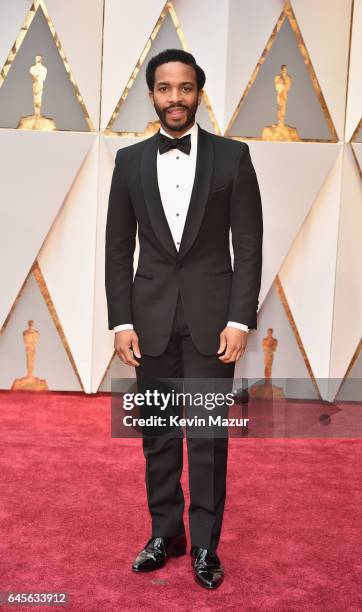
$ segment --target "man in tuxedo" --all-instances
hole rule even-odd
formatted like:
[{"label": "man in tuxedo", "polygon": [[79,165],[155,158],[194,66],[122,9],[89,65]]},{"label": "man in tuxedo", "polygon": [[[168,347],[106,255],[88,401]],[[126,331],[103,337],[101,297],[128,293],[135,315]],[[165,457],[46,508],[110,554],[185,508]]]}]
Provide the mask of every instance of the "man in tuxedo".
[{"label": "man in tuxedo", "polygon": [[[160,130],[151,137],[117,151],[109,197],[106,231],[105,278],[109,329],[115,330],[115,350],[124,363],[135,367],[138,383],[150,378],[218,380],[229,379],[232,386],[235,363],[245,353],[248,329],[257,327],[257,311],[261,279],[263,222],[260,192],[248,145],[210,133],[194,122],[206,76],[191,54],[177,49],[167,49],[152,58],[147,65],[146,76],[150,99],[160,120]],[[191,562],[196,582],[209,589],[219,587],[225,573],[216,551],[220,536],[225,501],[228,436],[187,437],[190,495],[189,513]],[[143,435],[148,504],[152,522],[152,536],[133,562],[135,572],[152,571],[186,552],[186,540],[183,520],[184,500],[180,479],[182,471],[183,438],[178,428],[159,435]],[[137,227],[140,251],[137,270],[133,279],[133,259]],[[234,264],[232,269],[229,237],[231,228]]]}]

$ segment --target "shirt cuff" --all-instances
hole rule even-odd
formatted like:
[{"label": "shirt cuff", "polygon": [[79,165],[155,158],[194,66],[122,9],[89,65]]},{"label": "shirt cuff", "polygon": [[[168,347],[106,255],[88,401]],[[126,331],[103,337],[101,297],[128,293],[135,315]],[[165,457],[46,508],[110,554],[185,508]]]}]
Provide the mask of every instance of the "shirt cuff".
[{"label": "shirt cuff", "polygon": [[234,327],[245,331],[248,332],[249,330],[248,326],[245,324],[240,323],[232,321],[228,321],[227,326],[232,327]]},{"label": "shirt cuff", "polygon": [[133,324],[122,324],[114,327],[113,330],[114,332],[128,330],[132,330],[133,328]]}]

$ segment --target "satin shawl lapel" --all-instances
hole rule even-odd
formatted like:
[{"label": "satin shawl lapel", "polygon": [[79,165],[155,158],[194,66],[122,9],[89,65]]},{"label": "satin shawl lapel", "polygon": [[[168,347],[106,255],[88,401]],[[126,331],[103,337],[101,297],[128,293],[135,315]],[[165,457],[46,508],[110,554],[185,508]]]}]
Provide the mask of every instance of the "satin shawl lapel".
[{"label": "satin shawl lapel", "polygon": [[201,225],[206,206],[213,169],[213,147],[209,133],[199,126],[197,154],[194,182],[179,251],[177,251],[164,211],[157,180],[157,166],[158,132],[147,140],[141,157],[141,178],[144,196],[151,224],[156,235],[165,250],[172,256],[178,259],[182,258],[191,247],[196,238]]},{"label": "satin shawl lapel", "polygon": [[166,251],[174,257],[177,258],[177,250],[164,212],[158,184],[157,171],[158,132],[146,141],[141,158],[141,178],[144,197],[151,225],[157,238]]},{"label": "satin shawl lapel", "polygon": [[205,211],[213,172],[214,158],[213,147],[209,133],[199,126],[198,137],[197,155],[195,173],[195,177],[189,206],[179,251],[178,256],[180,258],[184,257],[195,241],[201,225]]}]

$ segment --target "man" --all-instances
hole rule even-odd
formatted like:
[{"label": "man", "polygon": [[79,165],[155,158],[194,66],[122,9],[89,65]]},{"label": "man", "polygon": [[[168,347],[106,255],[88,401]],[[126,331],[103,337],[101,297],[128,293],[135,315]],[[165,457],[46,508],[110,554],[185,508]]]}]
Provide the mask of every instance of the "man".
[{"label": "man", "polygon": [[[263,222],[260,192],[248,145],[209,133],[195,122],[195,115],[202,96],[206,76],[191,54],[177,49],[168,49],[153,57],[147,65],[146,76],[150,99],[160,120],[161,129],[150,138],[117,151],[110,192],[106,231],[106,259],[105,266],[109,327],[115,331],[115,350],[124,363],[135,367],[138,382],[151,377],[183,379],[233,379],[235,363],[245,352],[248,329],[257,327],[257,310],[261,279]],[[223,569],[216,551],[220,536],[225,498],[228,438],[219,436],[187,437],[190,493],[189,517],[191,541],[191,561],[196,582],[207,588],[217,588],[223,580]],[[184,499],[180,481],[182,471],[183,437],[170,431],[163,435],[143,435],[148,503],[152,521],[152,536],[133,563],[133,571],[150,571],[161,567],[173,557],[185,554],[186,542],[183,520]],[[137,225],[140,249],[137,271],[133,281],[133,258]],[[235,265],[232,270],[229,240],[231,227]]]}]

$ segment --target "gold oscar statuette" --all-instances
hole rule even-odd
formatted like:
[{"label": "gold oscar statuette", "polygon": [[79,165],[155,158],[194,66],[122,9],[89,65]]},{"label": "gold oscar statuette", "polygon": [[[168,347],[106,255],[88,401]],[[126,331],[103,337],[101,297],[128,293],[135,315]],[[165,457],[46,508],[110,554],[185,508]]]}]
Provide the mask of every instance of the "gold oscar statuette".
[{"label": "gold oscar statuette", "polygon": [[37,55],[35,59],[35,64],[31,66],[29,70],[32,81],[34,108],[34,114],[32,115],[21,118],[16,129],[38,130],[43,131],[52,131],[56,130],[56,126],[54,120],[41,114],[41,106],[44,82],[47,75],[47,68],[42,63],[42,56]]},{"label": "gold oscar statuette", "polygon": [[296,128],[285,124],[285,119],[288,94],[292,84],[292,76],[288,74],[287,64],[282,64],[280,74],[277,74],[274,79],[274,83],[277,95],[277,109],[278,123],[263,128],[262,133],[262,139],[270,141],[300,141],[300,137]]},{"label": "gold oscar statuette", "polygon": [[251,386],[249,390],[249,396],[253,399],[284,399],[284,394],[282,388],[274,386],[271,382],[272,374],[272,366],[274,358],[274,354],[278,345],[278,340],[273,337],[273,328],[267,328],[267,336],[262,341],[262,346],[264,354],[264,374],[265,378],[263,383],[257,383]]},{"label": "gold oscar statuette", "polygon": [[34,320],[29,320],[27,329],[23,331],[23,337],[26,353],[26,363],[27,375],[21,378],[15,379],[11,387],[12,390],[49,390],[45,380],[33,376],[36,348],[39,338],[39,331],[34,328]]}]

